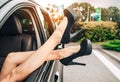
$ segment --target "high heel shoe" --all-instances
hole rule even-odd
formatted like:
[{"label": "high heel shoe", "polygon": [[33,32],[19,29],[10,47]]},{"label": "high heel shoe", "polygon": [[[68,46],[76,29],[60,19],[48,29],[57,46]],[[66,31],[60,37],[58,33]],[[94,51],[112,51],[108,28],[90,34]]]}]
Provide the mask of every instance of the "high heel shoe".
[{"label": "high heel shoe", "polygon": [[61,40],[61,43],[64,44],[69,43],[70,39],[70,33],[72,26],[74,23],[79,17],[78,13],[77,15],[76,13],[73,9],[69,8],[68,8],[64,9],[63,13],[64,11],[64,17],[65,15],[68,19],[68,23],[65,31]]},{"label": "high heel shoe", "polygon": [[80,51],[79,51],[76,53],[66,58],[60,60],[60,61],[62,64],[67,66],[68,65],[81,65],[81,63],[73,62],[72,60],[76,58],[81,56],[90,55],[92,51],[92,48],[91,41],[87,39],[86,39],[82,40],[82,41],[80,45],[81,48]]}]

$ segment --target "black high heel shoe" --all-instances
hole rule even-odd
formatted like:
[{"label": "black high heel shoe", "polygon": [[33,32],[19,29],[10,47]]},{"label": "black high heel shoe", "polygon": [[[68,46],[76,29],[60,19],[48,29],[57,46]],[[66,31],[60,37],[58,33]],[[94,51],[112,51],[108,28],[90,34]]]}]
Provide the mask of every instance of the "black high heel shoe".
[{"label": "black high heel shoe", "polygon": [[80,51],[79,51],[76,53],[66,58],[60,60],[60,61],[62,64],[67,66],[68,65],[83,65],[81,63],[73,62],[72,60],[78,57],[85,56],[86,55],[90,55],[92,51],[92,48],[91,41],[87,39],[86,39],[82,40],[82,41],[80,45],[81,47]]},{"label": "black high heel shoe", "polygon": [[65,15],[68,19],[68,23],[65,31],[61,40],[61,43],[64,44],[69,43],[70,39],[70,33],[72,26],[74,23],[79,17],[78,13],[77,15],[76,13],[73,9],[69,8],[68,8],[64,9],[63,13],[64,11],[64,17]]}]

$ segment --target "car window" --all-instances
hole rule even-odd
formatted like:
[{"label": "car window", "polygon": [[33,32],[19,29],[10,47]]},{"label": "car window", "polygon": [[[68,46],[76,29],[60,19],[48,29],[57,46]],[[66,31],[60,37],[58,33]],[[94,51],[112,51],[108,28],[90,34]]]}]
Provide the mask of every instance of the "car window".
[{"label": "car window", "polygon": [[42,10],[42,12],[44,19],[44,26],[47,37],[48,39],[50,37],[54,30],[54,27],[52,21],[49,16],[49,14],[46,14],[48,13]]},{"label": "car window", "polygon": [[22,8],[23,9],[19,9],[15,14],[18,16],[22,26],[22,33],[25,34],[29,35],[33,38],[32,39],[33,50],[36,50],[37,48],[37,38],[39,37],[36,37],[35,26],[33,23],[33,21],[32,17],[33,17],[31,13],[31,10]]},{"label": "car window", "polygon": [[53,29],[50,28],[53,28],[51,24],[53,24],[50,22],[52,21],[47,18],[50,16],[48,16],[44,14],[43,13],[44,19],[44,26],[47,36],[48,39],[53,32]]},{"label": "car window", "polygon": [[36,33],[33,31],[35,31],[34,28],[33,23],[31,19],[32,18],[23,17],[25,18],[21,18],[20,20],[22,25],[23,31],[23,33],[32,34]]},{"label": "car window", "polygon": [[49,24],[48,20],[45,19],[44,22],[45,31],[47,36],[48,39],[50,36],[49,28]]},{"label": "car window", "polygon": [[[26,9],[23,8],[16,12],[17,16],[18,15],[22,25],[23,31],[24,34],[28,34],[32,36],[33,44],[33,50],[35,50],[42,45],[43,42],[42,42],[44,38],[40,37],[44,34],[40,31],[42,30],[38,30],[41,28],[40,23],[38,26],[38,22],[41,20],[37,19],[37,13],[36,13],[31,9],[27,8],[29,9],[24,8]],[[34,81],[38,79],[38,77],[42,77],[42,71],[46,64],[43,64],[43,65],[31,74],[30,75],[30,76],[25,79],[26,80],[22,82],[36,82],[38,81]],[[38,72],[39,71],[41,72]]]}]

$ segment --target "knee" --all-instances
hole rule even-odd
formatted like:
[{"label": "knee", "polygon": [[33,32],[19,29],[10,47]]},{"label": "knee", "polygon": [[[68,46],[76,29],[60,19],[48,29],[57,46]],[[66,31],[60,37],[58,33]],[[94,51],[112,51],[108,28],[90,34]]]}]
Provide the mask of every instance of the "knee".
[{"label": "knee", "polygon": [[5,62],[12,63],[16,62],[14,61],[15,59],[14,60],[15,56],[15,53],[13,52],[11,53],[9,53],[6,58]]}]

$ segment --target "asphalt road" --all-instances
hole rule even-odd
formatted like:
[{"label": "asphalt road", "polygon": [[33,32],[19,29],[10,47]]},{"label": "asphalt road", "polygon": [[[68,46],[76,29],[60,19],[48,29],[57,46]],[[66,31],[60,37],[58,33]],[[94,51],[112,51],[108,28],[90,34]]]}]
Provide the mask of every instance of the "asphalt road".
[{"label": "asphalt road", "polygon": [[92,54],[89,56],[80,57],[74,60],[74,61],[82,63],[85,63],[86,65],[87,66],[76,65],[72,66],[74,65],[68,66],[64,66],[63,77],[64,82],[120,82],[120,67],[119,69],[120,64],[116,62],[110,58],[104,55],[106,55],[106,54],[96,49],[94,49]]}]

